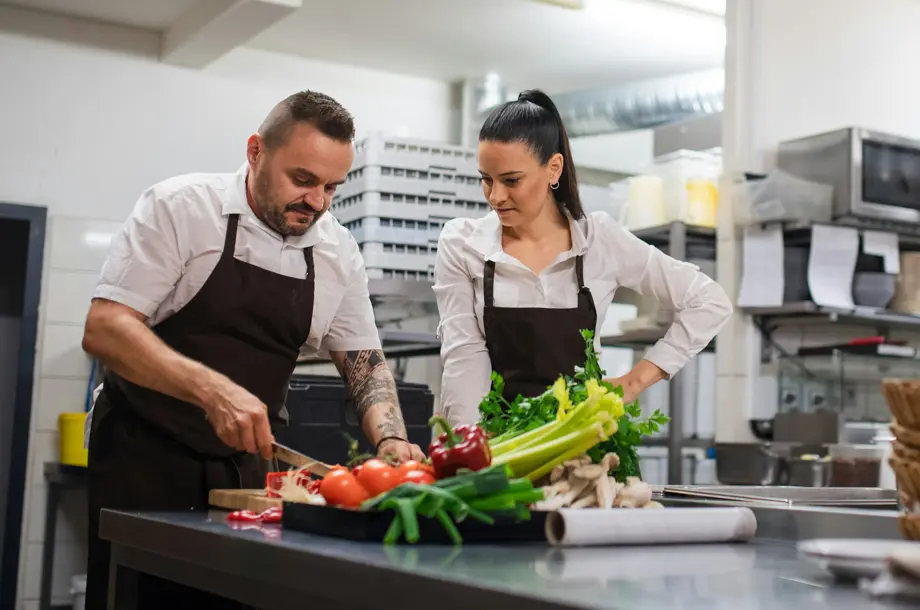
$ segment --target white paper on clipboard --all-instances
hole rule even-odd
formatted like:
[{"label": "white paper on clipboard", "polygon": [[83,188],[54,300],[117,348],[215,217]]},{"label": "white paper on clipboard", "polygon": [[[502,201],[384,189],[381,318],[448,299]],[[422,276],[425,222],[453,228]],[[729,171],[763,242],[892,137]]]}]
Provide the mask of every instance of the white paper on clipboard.
[{"label": "white paper on clipboard", "polygon": [[810,294],[817,305],[851,310],[855,307],[852,295],[853,280],[859,249],[859,232],[856,228],[822,225],[814,225],[812,229],[812,236],[807,275]]},{"label": "white paper on clipboard", "polygon": [[741,307],[774,307],[783,305],[784,287],[784,240],[781,226],[776,225],[768,227],[750,226],[744,229],[742,247],[742,276],[737,305]]}]

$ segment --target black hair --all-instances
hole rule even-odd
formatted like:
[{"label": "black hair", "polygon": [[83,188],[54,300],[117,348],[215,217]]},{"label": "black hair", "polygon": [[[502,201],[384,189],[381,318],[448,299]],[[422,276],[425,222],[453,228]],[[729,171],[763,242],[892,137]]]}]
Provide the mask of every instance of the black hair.
[{"label": "black hair", "polygon": [[559,153],[563,156],[564,162],[558,189],[554,190],[554,198],[561,213],[567,211],[576,220],[584,216],[579,194],[576,172],[565,127],[557,108],[548,95],[539,90],[528,90],[520,93],[517,100],[506,102],[495,108],[486,119],[480,131],[479,140],[507,143],[520,142],[527,145],[542,164],[546,164],[554,154]]},{"label": "black hair", "polygon": [[311,91],[301,91],[290,96],[276,105],[263,122],[259,130],[266,148],[273,149],[284,145],[287,141],[291,128],[298,123],[307,123],[312,125],[328,138],[345,143],[351,143],[354,139],[355,133],[354,118],[344,107],[331,97],[322,93]]}]

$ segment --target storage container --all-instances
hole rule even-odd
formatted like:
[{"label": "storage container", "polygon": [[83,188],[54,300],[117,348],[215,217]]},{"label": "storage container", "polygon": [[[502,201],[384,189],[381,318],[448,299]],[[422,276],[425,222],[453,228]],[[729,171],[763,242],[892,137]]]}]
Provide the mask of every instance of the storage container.
[{"label": "storage container", "polygon": [[718,202],[718,181],[722,172],[722,159],[719,153],[679,150],[672,153],[656,158],[651,167],[644,173],[660,177],[663,184],[664,212],[664,222],[682,221],[692,225],[714,227]]},{"label": "storage container", "polygon": [[366,166],[350,171],[347,176],[346,182],[338,187],[336,198],[344,199],[360,193],[369,192],[393,193],[420,197],[441,197],[486,202],[482,191],[481,176],[441,169],[421,170],[384,166]]},{"label": "storage container", "polygon": [[414,220],[416,219],[377,217],[370,216],[343,223],[344,227],[348,229],[359,244],[375,242],[383,243],[419,246],[423,245],[436,244],[446,220],[433,218]]},{"label": "storage container", "polygon": [[61,413],[58,419],[59,441],[59,459],[61,464],[87,467],[88,457],[88,451],[84,445],[84,429],[87,413]]},{"label": "storage container", "polygon": [[344,224],[360,219],[371,217],[444,223],[452,218],[461,217],[479,218],[485,215],[490,209],[480,190],[478,199],[466,199],[443,195],[418,195],[394,192],[361,192],[345,198],[338,197],[333,200],[330,210],[339,222]]},{"label": "storage container", "polygon": [[476,151],[472,148],[414,139],[390,137],[380,133],[370,133],[367,138],[355,144],[355,158],[351,168],[355,170],[369,166],[388,167],[420,171],[445,171],[479,177]]}]

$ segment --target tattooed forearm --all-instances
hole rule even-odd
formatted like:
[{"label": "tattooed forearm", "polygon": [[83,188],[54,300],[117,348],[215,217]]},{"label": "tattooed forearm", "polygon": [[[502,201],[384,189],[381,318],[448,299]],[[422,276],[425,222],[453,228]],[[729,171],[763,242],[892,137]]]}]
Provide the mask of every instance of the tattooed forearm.
[{"label": "tattooed forearm", "polygon": [[361,351],[335,352],[332,356],[343,378],[355,405],[359,423],[363,421],[371,407],[378,404],[392,406],[398,412],[398,401],[395,383],[381,350],[363,350]]},{"label": "tattooed forearm", "polygon": [[385,412],[381,421],[376,426],[379,434],[377,438],[401,438],[405,439],[407,434],[404,421],[399,407],[394,405],[389,407]]}]

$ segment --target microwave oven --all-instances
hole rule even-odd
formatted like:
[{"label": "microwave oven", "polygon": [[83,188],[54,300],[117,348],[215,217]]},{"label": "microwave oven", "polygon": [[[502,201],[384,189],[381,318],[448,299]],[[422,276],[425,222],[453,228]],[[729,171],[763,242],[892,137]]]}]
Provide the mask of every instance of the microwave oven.
[{"label": "microwave oven", "polygon": [[920,224],[920,141],[854,127],[834,131],[783,142],[778,147],[777,166],[782,170],[801,178],[833,187],[832,215],[834,219],[864,220],[897,223]]}]

